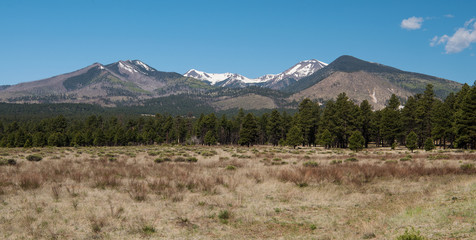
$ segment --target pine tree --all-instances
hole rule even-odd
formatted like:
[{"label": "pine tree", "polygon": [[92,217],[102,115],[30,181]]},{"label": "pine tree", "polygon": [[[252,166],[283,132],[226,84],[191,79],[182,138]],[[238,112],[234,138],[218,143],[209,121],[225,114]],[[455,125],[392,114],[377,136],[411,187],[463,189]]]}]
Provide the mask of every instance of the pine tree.
[{"label": "pine tree", "polygon": [[406,140],[406,147],[413,152],[413,150],[417,148],[417,136],[415,132],[413,131],[412,131],[407,135]]},{"label": "pine tree", "polygon": [[402,130],[405,135],[409,134],[411,131],[415,131],[416,130],[417,122],[416,110],[418,104],[416,99],[412,96],[410,96],[407,100],[404,107],[401,111],[401,120],[403,125],[403,129]]},{"label": "pine tree", "polygon": [[258,127],[254,116],[250,113],[248,113],[244,118],[242,125],[242,127],[240,131],[238,144],[242,145],[243,146],[245,145],[249,147],[249,146],[254,144],[257,140],[258,134]]},{"label": "pine tree", "polygon": [[269,114],[268,113],[264,113],[261,117],[258,118],[258,144],[264,145],[265,144],[268,142],[268,133],[267,129],[268,123]]},{"label": "pine tree", "polygon": [[304,140],[302,134],[301,128],[299,126],[295,125],[294,125],[289,131],[286,138],[286,144],[293,147],[294,148],[298,145],[302,144],[302,143]]},{"label": "pine tree", "polygon": [[330,131],[327,129],[325,129],[322,133],[319,138],[321,144],[327,149],[331,147],[334,140],[332,135]]},{"label": "pine tree", "polygon": [[371,126],[372,120],[372,116],[373,112],[372,111],[372,107],[367,100],[365,100],[360,104],[359,113],[359,123],[361,131],[365,141],[365,148],[368,148],[368,143],[370,142],[371,138],[371,134],[372,124]]},{"label": "pine tree", "polygon": [[268,131],[269,141],[273,146],[277,146],[279,142],[279,141],[282,137],[282,130],[283,132],[282,123],[282,119],[280,114],[277,110],[273,110],[268,120],[267,131]]},{"label": "pine tree", "polygon": [[461,104],[460,110],[457,111],[456,122],[457,141],[458,147],[463,148],[467,148],[476,149],[476,84],[466,93]]},{"label": "pine tree", "polygon": [[381,111],[382,117],[380,124],[381,134],[383,139],[388,145],[392,145],[395,141],[399,135],[401,131],[401,124],[400,113],[399,109],[400,103],[398,99],[393,93],[386,107]]},{"label": "pine tree", "polygon": [[434,149],[435,147],[433,141],[433,139],[431,138],[427,138],[425,142],[424,147],[425,151],[430,151]]},{"label": "pine tree", "polygon": [[428,83],[426,89],[417,102],[416,115],[417,125],[416,132],[419,138],[419,146],[421,146],[426,139],[431,137],[432,129],[432,123],[431,119],[433,110],[433,107],[435,99],[432,85]]},{"label": "pine tree", "polygon": [[365,140],[360,131],[354,131],[350,138],[349,139],[349,148],[354,151],[359,151],[363,149],[365,142]]},{"label": "pine tree", "polygon": [[209,130],[206,134],[204,138],[204,143],[209,146],[211,145],[215,145],[217,141],[215,135],[212,130]]},{"label": "pine tree", "polygon": [[300,104],[298,109],[297,118],[297,123],[301,126],[301,130],[303,135],[303,144],[311,146],[310,145],[315,143],[315,135],[317,132],[319,117],[319,106],[315,103],[313,103],[309,98],[305,98]]},{"label": "pine tree", "polygon": [[452,119],[453,113],[448,104],[442,102],[437,99],[433,108],[432,115],[432,134],[435,139],[438,140],[440,147],[446,147],[446,139],[451,136],[452,128]]}]

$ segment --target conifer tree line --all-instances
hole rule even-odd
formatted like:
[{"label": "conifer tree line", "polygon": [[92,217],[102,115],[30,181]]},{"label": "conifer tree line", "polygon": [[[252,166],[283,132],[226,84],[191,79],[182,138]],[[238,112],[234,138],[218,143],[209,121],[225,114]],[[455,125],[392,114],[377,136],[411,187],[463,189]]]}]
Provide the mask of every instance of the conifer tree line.
[{"label": "conifer tree line", "polygon": [[105,119],[101,116],[91,115],[84,120],[67,119],[61,115],[56,117],[40,120],[0,122],[0,147],[87,146],[113,146],[159,144],[186,144],[223,145],[236,144],[246,146],[269,144],[269,145],[312,146],[320,145],[329,148],[348,148],[359,150],[372,144],[379,147],[403,145],[410,149],[423,148],[430,143],[443,148],[455,148],[476,149],[476,87],[465,84],[459,92],[450,94],[444,101],[437,99],[434,94],[432,85],[427,85],[425,92],[408,98],[403,107],[396,96],[392,95],[385,108],[375,112],[367,99],[358,104],[350,100],[345,93],[339,94],[335,100],[330,100],[322,106],[308,98],[299,103],[298,111],[293,115],[275,110],[257,117],[240,109],[236,115],[229,117],[225,115],[218,116],[213,113],[195,118],[191,117],[157,114],[153,117],[142,117],[124,120],[113,117]]}]

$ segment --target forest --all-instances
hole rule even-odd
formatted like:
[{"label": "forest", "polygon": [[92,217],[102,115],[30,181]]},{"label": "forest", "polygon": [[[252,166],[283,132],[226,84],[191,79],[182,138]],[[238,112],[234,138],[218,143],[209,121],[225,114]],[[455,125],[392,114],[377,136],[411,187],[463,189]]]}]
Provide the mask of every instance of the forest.
[{"label": "forest", "polygon": [[309,146],[323,145],[327,148],[347,148],[358,150],[372,146],[394,147],[398,145],[406,146],[411,150],[418,148],[431,149],[435,147],[450,148],[476,149],[476,85],[470,86],[465,84],[459,92],[450,94],[445,100],[436,99],[432,84],[427,86],[424,93],[409,97],[403,105],[394,94],[383,109],[374,111],[370,103],[365,100],[359,104],[355,103],[343,93],[322,105],[307,99],[301,101],[297,111],[293,114],[276,110],[258,116],[252,113],[247,113],[242,109],[233,115],[202,114],[198,117],[158,113],[153,116],[146,116],[127,118],[114,116],[92,115],[85,118],[68,118],[61,115],[43,119],[31,118],[21,121],[3,119],[0,123],[0,147],[86,146],[114,146],[164,144],[242,145],[246,146],[270,144],[270,145]]}]

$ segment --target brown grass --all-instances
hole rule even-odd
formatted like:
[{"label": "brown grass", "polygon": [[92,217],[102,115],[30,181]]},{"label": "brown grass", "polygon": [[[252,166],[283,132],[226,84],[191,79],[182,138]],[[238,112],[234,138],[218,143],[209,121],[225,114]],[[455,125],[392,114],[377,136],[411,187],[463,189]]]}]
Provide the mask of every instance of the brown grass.
[{"label": "brown grass", "polygon": [[409,164],[388,164],[382,165],[366,164],[359,164],[349,163],[340,165],[328,165],[320,167],[296,167],[279,170],[273,174],[281,181],[292,182],[297,184],[310,182],[317,183],[326,183],[349,184],[361,185],[365,183],[369,183],[378,179],[384,178],[388,180],[392,178],[416,180],[421,177],[432,176],[459,175],[465,174],[472,175],[476,174],[476,168],[465,170],[459,167],[451,166],[438,166],[426,167],[424,163]]},{"label": "brown grass", "polygon": [[[258,238],[311,239],[317,236],[323,239],[360,239],[364,236],[376,235],[376,239],[392,239],[412,225],[431,239],[471,239],[474,235],[472,228],[476,222],[476,169],[462,166],[475,163],[475,154],[467,152],[415,153],[409,161],[397,161],[409,154],[404,151],[391,152],[386,149],[375,149],[355,154],[348,151],[307,148],[296,150],[286,148],[258,147],[252,149],[237,147],[224,148],[148,146],[149,147],[36,149],[35,153],[46,157],[40,162],[29,162],[20,156],[33,153],[19,149],[4,149],[19,162],[14,166],[0,166],[0,239],[92,239],[96,238],[123,239],[161,238],[170,239],[193,239],[198,238],[243,239]],[[158,156],[151,156],[148,152],[165,153],[175,160],[178,155],[198,158],[198,162],[153,162]],[[359,161],[331,164],[331,160],[344,160],[354,156]],[[218,153],[211,156],[202,156],[202,152],[213,151]],[[315,167],[305,166],[305,162],[317,162]],[[443,154],[450,157],[429,157]],[[227,166],[234,166],[234,170],[227,170]],[[233,157],[238,156],[252,156],[248,158]],[[114,156],[114,161],[109,161],[110,156]]]}]

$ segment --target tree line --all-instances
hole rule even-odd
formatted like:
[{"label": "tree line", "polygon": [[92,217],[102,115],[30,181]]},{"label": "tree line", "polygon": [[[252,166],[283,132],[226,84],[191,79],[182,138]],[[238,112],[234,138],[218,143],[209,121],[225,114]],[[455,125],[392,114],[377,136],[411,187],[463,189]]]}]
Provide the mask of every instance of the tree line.
[{"label": "tree line", "polygon": [[125,119],[92,115],[84,119],[66,118],[62,115],[41,120],[31,119],[27,121],[8,121],[0,122],[0,147],[86,146],[114,146],[156,144],[190,144],[221,145],[236,144],[247,146],[269,144],[273,145],[308,146],[322,145],[328,148],[349,148],[357,150],[367,146],[371,143],[377,146],[386,146],[407,145],[410,149],[421,148],[431,144],[445,148],[476,148],[476,87],[465,84],[459,92],[450,94],[443,102],[435,97],[432,85],[427,85],[424,93],[409,97],[403,106],[396,96],[392,95],[385,108],[374,111],[367,99],[358,104],[349,99],[345,93],[339,94],[335,100],[329,100],[322,106],[308,99],[301,100],[297,113],[291,114],[275,110],[258,116],[251,113],[245,113],[242,108],[233,116],[210,114],[203,114],[199,117],[187,116],[177,116],[158,114],[152,117],[141,117]]}]

